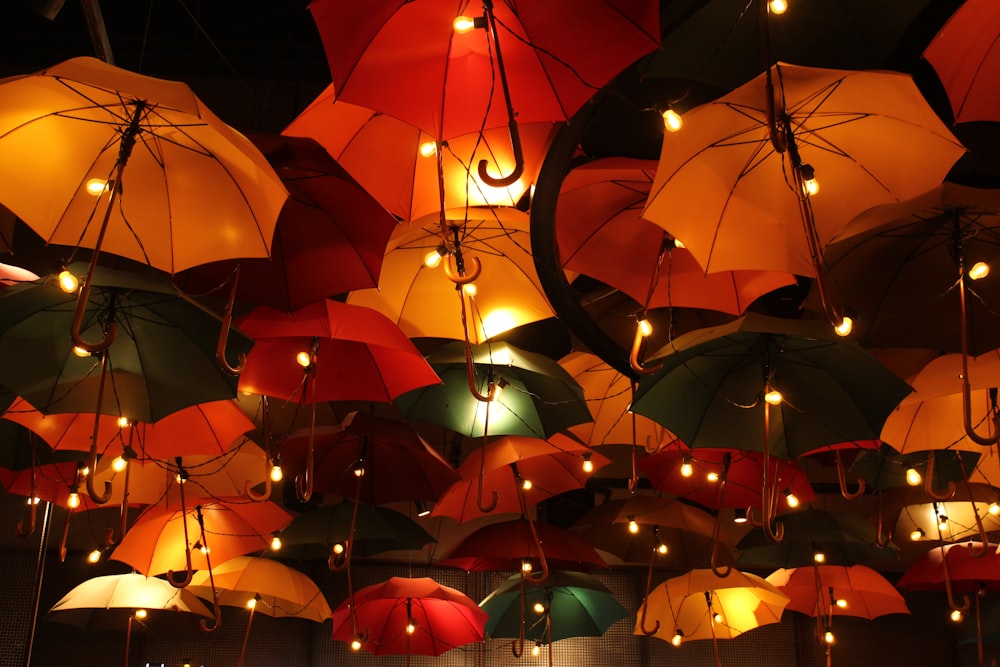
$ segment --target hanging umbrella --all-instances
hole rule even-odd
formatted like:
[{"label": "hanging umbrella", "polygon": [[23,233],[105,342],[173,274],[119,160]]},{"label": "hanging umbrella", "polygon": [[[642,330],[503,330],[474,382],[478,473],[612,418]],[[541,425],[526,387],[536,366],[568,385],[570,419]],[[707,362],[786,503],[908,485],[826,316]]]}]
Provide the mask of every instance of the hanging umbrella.
[{"label": "hanging umbrella", "polygon": [[212,619],[212,612],[191,592],[175,588],[165,580],[134,573],[94,577],[83,582],[72,589],[50,608],[46,619],[86,628],[94,617],[119,613],[127,616],[126,631],[125,664],[129,665],[130,642],[134,616],[146,618],[148,613],[158,614],[168,610],[195,614]]},{"label": "hanging umbrella", "polygon": [[[668,579],[654,588],[644,599],[642,610],[633,634],[645,634],[678,644],[682,641],[729,639],[760,626],[778,622],[789,600],[787,596],[763,578],[751,573],[734,570],[725,578],[720,578],[710,569],[698,569]],[[715,644],[716,660],[718,666],[718,648]]]},{"label": "hanging umbrella", "polygon": [[677,338],[661,354],[659,371],[641,378],[631,410],[661,422],[691,449],[731,447],[737,442],[740,449],[763,452],[762,521],[768,536],[780,541],[781,528],[771,527],[780,490],[769,477],[771,456],[793,458],[824,445],[877,438],[886,416],[912,389],[851,340],[839,337],[821,322],[780,319],[751,313],[728,325],[696,331]]},{"label": "hanging umbrella", "polygon": [[901,539],[957,542],[973,539],[987,541],[988,534],[1000,529],[1000,518],[994,512],[998,498],[996,489],[989,484],[962,482],[936,498],[926,493],[926,489],[919,487],[899,486],[883,491],[880,512],[881,521],[887,531]]},{"label": "hanging umbrella", "polygon": [[[850,466],[850,471],[865,481],[867,487],[877,492],[891,488],[926,484],[925,489],[944,490],[950,486],[953,493],[956,482],[967,480],[973,472],[980,458],[980,453],[950,449],[938,449],[913,451],[903,454],[884,442],[877,450],[865,450],[859,453]],[[911,471],[918,473],[916,479]]]},{"label": "hanging umbrella", "polygon": [[512,435],[501,437],[468,454],[458,469],[459,478],[437,500],[431,515],[452,517],[462,523],[492,513],[520,513],[546,499],[576,489],[582,489],[591,475],[590,470],[596,470],[610,463],[609,459],[567,436],[557,433],[547,439]]},{"label": "hanging umbrella", "polygon": [[[478,5],[436,1],[416,4],[392,0],[359,12],[343,4],[322,0],[309,6],[323,41],[338,99],[367,106],[414,124],[436,138],[445,139],[486,128],[510,125],[514,134],[518,123],[565,120],[624,68],[659,46],[660,41],[658,3],[593,2],[549,5],[544,8],[515,6],[508,2],[488,2],[480,9]],[[476,23],[469,32],[457,32],[452,22],[463,13]]]},{"label": "hanging umbrella", "polygon": [[602,158],[573,169],[562,182],[555,218],[555,235],[563,268],[590,276],[626,293],[645,310],[659,307],[710,309],[739,316],[762,294],[796,283],[792,274],[773,271],[742,270],[706,273],[686,248],[676,246],[673,238],[660,227],[640,217],[650,191],[657,165],[656,161],[625,158]]},{"label": "hanging umbrella", "polygon": [[556,641],[576,637],[600,637],[617,622],[628,617],[628,613],[611,591],[592,575],[578,572],[556,570],[550,573],[550,577],[542,583],[529,581],[519,574],[509,578],[480,602],[480,606],[489,616],[485,629],[486,635],[492,638],[510,638],[516,640],[514,648],[516,653],[522,653],[526,639],[538,646],[547,644],[550,648],[549,658],[551,663],[551,644]]},{"label": "hanging umbrella", "polygon": [[998,101],[994,83],[1000,75],[995,37],[1000,27],[1000,13],[995,5],[987,0],[967,0],[958,7],[924,50],[923,56],[931,65],[945,89],[956,122],[1000,120],[996,112]]},{"label": "hanging umbrella", "polygon": [[[554,315],[542,289],[531,253],[528,214],[516,209],[478,207],[445,211],[447,234],[444,238],[436,216],[423,218],[400,226],[388,245],[378,288],[354,291],[348,296],[347,303],[373,308],[395,322],[409,336],[464,340],[466,332],[471,342],[480,343],[516,327],[546,319]],[[460,290],[454,279],[456,272],[474,275],[475,292],[467,286]],[[429,256],[432,264],[442,262],[439,268],[430,268],[426,262]]]},{"label": "hanging umbrella", "polygon": [[187,292],[209,293],[231,280],[236,281],[235,299],[245,302],[291,312],[327,297],[377,285],[385,247],[398,221],[314,139],[265,134],[254,134],[249,137],[264,154],[290,193],[278,218],[269,257],[265,259],[246,259],[211,262],[184,271],[175,276],[175,282]]},{"label": "hanging umbrella", "polygon": [[478,174],[476,167],[481,160],[486,160],[489,174],[509,174],[516,162],[506,128],[494,128],[451,137],[440,143],[417,127],[381,112],[335,99],[334,85],[330,85],[283,130],[283,134],[313,138],[325,147],[349,173],[391,213],[403,221],[411,221],[433,215],[437,217],[442,208],[438,174],[440,167],[444,192],[444,209],[487,206],[515,207],[535,180],[556,128],[552,122],[524,123],[519,128],[524,164],[523,172],[515,182],[500,186],[487,184]]},{"label": "hanging umbrella", "polygon": [[[469,372],[464,342],[446,343],[425,358],[444,383],[426,387],[397,397],[395,402],[405,417],[419,421],[434,423],[470,437],[480,437],[486,433],[486,418],[490,435],[516,435],[544,438],[573,425],[589,421],[590,416],[581,388],[557,362],[543,355],[523,350],[500,340],[471,346],[472,373]],[[502,392],[493,402],[477,399],[470,391],[470,385],[480,395],[487,396],[490,386],[504,385]]]},{"label": "hanging umbrella", "polygon": [[[821,248],[854,215],[872,206],[907,199],[938,185],[965,150],[931,109],[909,75],[886,71],[868,72],[805,67],[779,63],[772,69],[716,100],[687,112],[682,131],[664,136],[663,149],[643,217],[661,226],[686,246],[706,272],[743,269],[776,270],[816,277]],[[823,190],[811,196],[798,189],[813,176]]]},{"label": "hanging umbrella", "polygon": [[[408,424],[402,421],[384,418],[361,412],[351,412],[346,415],[339,426],[317,428],[313,442],[315,461],[315,489],[320,492],[329,492],[372,505],[376,505],[408,500],[435,501],[460,479],[459,473]],[[282,467],[286,474],[302,474],[309,438],[308,430],[298,429],[283,437],[280,444]]]},{"label": "hanging umbrella", "polygon": [[196,572],[187,590],[201,598],[213,600],[215,604],[249,609],[249,614],[238,665],[243,663],[254,615],[259,612],[275,618],[303,618],[320,624],[331,617],[332,612],[324,596],[315,583],[305,574],[279,562],[271,559],[241,556],[216,565],[211,572],[205,571]]},{"label": "hanging umbrella", "polygon": [[[410,655],[437,656],[459,646],[482,641],[487,615],[475,602],[458,590],[438,583],[430,578],[391,577],[386,581],[360,589],[333,611],[333,639],[348,642],[357,642],[361,648],[374,655],[406,654],[408,663]],[[413,631],[408,633],[408,626],[413,626]]]}]

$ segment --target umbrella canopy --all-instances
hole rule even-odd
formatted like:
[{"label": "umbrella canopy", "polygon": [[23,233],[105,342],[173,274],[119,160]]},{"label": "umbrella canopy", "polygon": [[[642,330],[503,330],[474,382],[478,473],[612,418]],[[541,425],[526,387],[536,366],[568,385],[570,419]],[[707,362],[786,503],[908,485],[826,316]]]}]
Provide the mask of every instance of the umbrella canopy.
[{"label": "umbrella canopy", "polygon": [[842,615],[871,619],[890,614],[910,614],[909,610],[903,597],[894,585],[878,572],[864,565],[843,566],[815,564],[811,566],[777,570],[766,577],[767,581],[789,596],[790,600],[786,609],[813,616]]},{"label": "umbrella canopy", "polygon": [[[543,582],[535,582],[528,579],[522,583],[522,574],[513,575],[480,602],[480,606],[489,616],[485,629],[487,635],[493,638],[520,638],[524,623],[523,635],[526,640],[544,644],[574,637],[599,637],[618,621],[626,618],[630,615],[608,588],[592,575],[579,572],[556,570]],[[538,613],[536,605],[541,605],[542,611]],[[522,615],[522,605],[528,610]]]},{"label": "umbrella canopy", "polygon": [[325,147],[349,173],[391,213],[402,221],[412,221],[429,216],[438,217],[442,207],[438,173],[440,166],[444,190],[444,209],[458,209],[467,206],[493,206],[512,207],[518,204],[536,178],[555,131],[555,122],[523,123],[519,129],[524,167],[521,176],[514,183],[498,186],[484,182],[474,167],[482,160],[486,160],[489,174],[508,174],[516,163],[506,128],[492,128],[452,137],[439,145],[433,136],[408,123],[381,112],[335,99],[335,91],[332,83],[283,130],[283,134],[313,138]]},{"label": "umbrella canopy", "polygon": [[739,316],[759,297],[778,288],[794,284],[796,279],[791,274],[773,271],[740,270],[706,273],[687,248],[676,246],[673,238],[660,227],[640,217],[647,200],[657,166],[657,161],[623,158],[602,158],[573,169],[562,182],[555,218],[555,236],[564,269],[590,276],[626,293],[644,308],[672,307],[708,309]]},{"label": "umbrella canopy", "polygon": [[397,223],[396,219],[314,139],[254,133],[251,138],[265,155],[290,193],[278,217],[269,258],[213,262],[184,271],[175,277],[176,283],[188,292],[200,293],[212,291],[228,281],[236,269],[240,268],[235,295],[238,300],[291,312],[327,297],[377,285],[386,244]]},{"label": "umbrella canopy", "polygon": [[981,589],[994,590],[1000,589],[1000,556],[996,552],[995,545],[972,541],[966,543],[942,545],[938,548],[932,548],[910,565],[903,573],[895,585],[900,589],[906,591],[944,590],[946,583],[946,578],[950,578],[953,591],[959,593],[978,593]]},{"label": "umbrella canopy", "polygon": [[[908,199],[939,185],[953,164],[966,151],[933,111],[909,75],[886,71],[868,72],[805,67],[780,63],[766,76],[759,76],[716,100],[687,112],[682,132],[665,134],[658,168],[643,215],[683,242],[707,273],[740,269],[777,270],[807,276],[817,276],[815,253],[853,217],[871,206]],[[812,197],[795,190],[791,171],[808,165],[823,190]],[[767,80],[773,77],[778,99],[776,118],[769,122]],[[785,136],[787,150],[779,153],[770,135],[774,123]],[[802,201],[810,208],[809,220],[803,220]]]},{"label": "umbrella canopy", "polygon": [[[588,459],[594,471],[610,463],[609,459],[569,437],[557,433],[547,439],[522,436],[503,436],[470,453],[458,468],[459,478],[439,498],[432,512],[433,516],[446,516],[464,522],[493,513],[520,513],[546,499],[571,490],[583,488],[591,474],[585,464]],[[497,504],[488,512],[482,511],[481,506],[486,503],[485,497],[495,495]]]},{"label": "umbrella canopy", "polygon": [[[482,640],[488,616],[475,602],[458,590],[438,583],[430,578],[391,577],[387,581],[360,589],[333,611],[333,639],[349,642],[356,640],[363,629],[361,648],[375,655],[408,654],[437,656],[454,648]],[[413,633],[406,632],[409,624],[415,626]]]},{"label": "umbrella canopy", "polygon": [[967,0],[956,9],[925,49],[923,56],[932,66],[945,89],[953,114],[955,122],[986,121],[998,120],[997,106],[1000,102],[994,85],[1000,75],[1000,52],[996,48],[995,36],[1000,30],[1000,10],[988,0]]},{"label": "umbrella canopy", "polygon": [[[247,357],[246,366],[239,380],[239,390],[295,401],[307,402],[341,400],[388,402],[406,392],[441,381],[406,335],[383,315],[370,308],[324,299],[291,313],[287,313],[261,306],[239,320],[238,327],[256,341],[254,354]],[[307,365],[296,363],[299,354],[306,355]]]},{"label": "umbrella canopy", "polygon": [[[128,71],[91,57],[76,57],[32,74],[6,78],[0,85],[0,95],[11,101],[0,115],[0,173],[4,184],[0,196],[6,206],[50,244],[96,248],[145,263],[171,273],[225,257],[267,257],[278,216],[288,192],[262,154],[247,138],[218,119],[184,83],[158,79]],[[106,225],[93,218],[107,209]]]},{"label": "umbrella canopy", "polygon": [[[447,210],[443,224],[436,216],[428,216],[400,226],[387,247],[378,288],[354,291],[348,296],[347,303],[374,308],[396,323],[408,336],[464,340],[466,333],[473,343],[481,343],[513,328],[555,316],[540,284],[531,251],[528,215],[519,209],[478,207]],[[457,268],[476,263],[481,268],[474,282],[475,290],[467,287],[460,291],[446,271],[453,262]],[[444,264],[436,269],[428,266],[427,257]],[[463,306],[463,298],[469,301],[470,307]]]},{"label": "umbrella canopy", "polygon": [[[98,413],[152,423],[185,408],[210,401],[235,398],[237,379],[220,368],[216,355],[220,320],[184,298],[161,273],[150,270],[119,270],[97,266],[80,332],[85,339],[100,338],[112,321],[121,331],[101,357],[75,355],[70,330],[77,295],[64,293],[55,283],[55,276],[7,288],[0,293],[0,381],[43,413]],[[247,353],[254,342],[235,330],[229,337],[229,350],[234,353]],[[67,270],[80,276],[86,267],[73,263]],[[108,388],[101,395],[100,386],[105,374]]]},{"label": "umbrella canopy", "polygon": [[976,538],[986,542],[988,533],[1000,530],[1000,518],[991,511],[997,500],[996,488],[988,484],[961,482],[952,487],[938,486],[940,500],[936,500],[927,494],[926,489],[921,487],[897,486],[882,492],[881,520],[886,530],[900,539],[958,542]]},{"label": "umbrella canopy", "polygon": [[[635,634],[643,633],[669,641],[679,635],[685,640],[716,639],[732,638],[762,625],[779,622],[789,600],[787,596],[763,578],[751,573],[732,570],[726,578],[720,578],[710,569],[696,569],[679,576],[670,578],[655,587],[646,597],[643,604],[644,614],[636,624]],[[655,625],[657,631],[649,633],[648,627]]]},{"label": "umbrella canopy", "polygon": [[930,489],[943,489],[951,483],[967,480],[973,472],[981,455],[977,452],[948,449],[915,451],[902,454],[888,444],[883,443],[877,450],[873,449],[861,451],[850,465],[850,472],[864,480],[868,487],[875,491],[880,491],[891,488],[913,485],[911,469],[919,474],[921,480],[927,477],[930,459],[934,459],[931,477],[928,483]]},{"label": "umbrella canopy", "polygon": [[[315,449],[315,489],[320,492],[328,491],[369,504],[382,504],[408,500],[435,501],[460,479],[459,473],[408,424],[402,421],[383,418],[360,412],[350,412],[339,426],[318,427],[312,437],[312,445]],[[297,429],[282,438],[280,446],[282,467],[286,474],[302,474],[310,440],[309,430]]]},{"label": "umbrella canopy", "polygon": [[395,402],[405,417],[419,421],[434,423],[470,437],[480,437],[487,433],[486,426],[490,435],[516,435],[544,438],[573,425],[589,421],[591,417],[580,386],[555,360],[540,354],[524,350],[502,341],[471,345],[472,382],[479,393],[485,395],[488,385],[506,385],[499,397],[489,402],[480,401],[471,391],[465,344],[461,342],[446,343],[425,358],[442,380],[442,384],[418,389],[398,397]]},{"label": "umbrella canopy", "polygon": [[269,616],[302,618],[322,624],[332,613],[324,596],[315,583],[304,573],[273,559],[244,556],[240,556],[213,566],[211,577],[207,571],[197,571],[186,590],[200,597],[225,606],[248,607],[248,600],[257,600],[252,608],[255,613],[263,613]]},{"label": "umbrella canopy", "polygon": [[293,516],[273,502],[252,502],[242,499],[192,498],[188,502],[188,507],[176,510],[155,506],[148,507],[137,519],[110,555],[113,560],[124,562],[145,574],[163,574],[169,571],[203,570],[208,568],[209,557],[220,563],[235,557],[268,549],[271,542],[271,534],[285,527]]},{"label": "umbrella canopy", "polygon": [[415,125],[440,140],[516,121],[498,101],[504,98],[516,111],[518,123],[565,120],[624,68],[660,44],[658,2],[619,2],[553,3],[543,7],[524,7],[505,1],[486,5],[488,21],[467,32],[457,32],[452,24],[459,14],[482,19],[478,5],[437,0],[417,3],[388,0],[361,11],[342,3],[322,0],[309,4],[330,64],[332,80],[339,99],[373,108]]},{"label": "umbrella canopy", "polygon": [[533,521],[523,518],[497,522],[481,527],[467,536],[435,563],[440,566],[455,567],[467,571],[522,570],[526,561],[530,562],[533,570],[537,570],[539,564],[554,569],[589,571],[596,569],[606,569],[608,565],[589,543],[575,533],[551,524],[537,523],[532,526]]}]

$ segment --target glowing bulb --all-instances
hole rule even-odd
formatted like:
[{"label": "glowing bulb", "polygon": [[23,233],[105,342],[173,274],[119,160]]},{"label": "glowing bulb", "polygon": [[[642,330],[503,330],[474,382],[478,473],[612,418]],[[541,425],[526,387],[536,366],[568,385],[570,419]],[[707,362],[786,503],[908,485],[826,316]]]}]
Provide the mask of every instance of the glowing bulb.
[{"label": "glowing bulb", "polygon": [[665,129],[670,132],[677,132],[682,128],[683,122],[681,116],[671,109],[668,109],[662,113]]},{"label": "glowing bulb", "polygon": [[255,598],[249,598],[246,603],[246,608],[249,610],[254,610],[257,604],[257,599]]},{"label": "glowing bulb", "polygon": [[947,531],[949,527],[948,522],[948,517],[941,513],[938,517],[938,528],[942,531]]},{"label": "glowing bulb", "polygon": [[108,189],[108,182],[103,179],[94,178],[87,181],[85,185],[85,188],[88,194],[95,196],[99,196]]},{"label": "glowing bulb", "polygon": [[58,275],[58,281],[60,289],[66,293],[74,293],[79,287],[79,281],[76,276],[67,270],[63,270]]},{"label": "glowing bulb", "polygon": [[1000,503],[993,501],[988,507],[988,513],[994,516],[1000,514]]},{"label": "glowing bulb", "polygon": [[772,13],[779,15],[784,13],[788,9],[788,4],[786,0],[770,0],[769,7]]},{"label": "glowing bulb", "polygon": [[272,464],[270,471],[270,479],[274,482],[280,482],[283,478],[283,472],[281,466],[277,464]]},{"label": "glowing bulb", "polygon": [[310,353],[303,351],[301,351],[296,354],[296,363],[304,368],[308,368],[312,363],[312,359]]},{"label": "glowing bulb", "polygon": [[736,510],[734,514],[734,523],[740,524],[744,524],[748,521],[745,510]]},{"label": "glowing bulb", "polygon": [[418,150],[420,156],[426,158],[432,157],[437,154],[437,142],[433,141],[428,141],[420,143]]},{"label": "glowing bulb", "polygon": [[127,460],[123,456],[119,456],[112,460],[111,466],[114,472],[118,473],[124,471],[127,466]]},{"label": "glowing bulb", "polygon": [[535,602],[533,606],[534,613],[541,614],[545,612],[545,606],[540,602]]},{"label": "glowing bulb", "polygon": [[342,543],[335,543],[332,548],[332,552],[336,555],[342,555],[345,551],[345,545]]},{"label": "glowing bulb", "polygon": [[362,642],[357,638],[356,638],[352,640],[351,645],[351,649],[354,651],[358,651],[360,650],[362,646]]},{"label": "glowing bulb", "polygon": [[971,280],[979,280],[988,276],[990,271],[989,265],[984,262],[977,262],[969,269],[968,275]]},{"label": "glowing bulb", "polygon": [[719,481],[719,475],[716,471],[711,471],[706,474],[706,480],[712,483]]},{"label": "glowing bulb", "polygon": [[521,571],[524,573],[530,573],[533,568],[532,564],[530,560],[523,560],[521,566]]},{"label": "glowing bulb", "polygon": [[130,425],[130,421],[127,417],[121,416],[117,419],[117,424],[119,428],[125,428]]},{"label": "glowing bulb", "polygon": [[806,193],[811,196],[815,196],[819,191],[819,185],[816,179],[812,178],[803,181],[803,186]]},{"label": "glowing bulb", "polygon": [[657,553],[662,556],[667,554],[669,550],[668,545],[660,541],[656,548]]},{"label": "glowing bulb", "polygon": [[537,658],[540,654],[540,644],[536,642],[532,649],[532,656]]},{"label": "glowing bulb", "polygon": [[282,547],[282,542],[279,536],[275,535],[271,537],[270,545],[270,549],[274,551],[279,551]]},{"label": "glowing bulb", "polygon": [[776,406],[780,404],[783,399],[782,395],[779,391],[775,390],[770,390],[764,395],[764,399],[768,404]]},{"label": "glowing bulb", "polygon": [[920,541],[925,535],[924,531],[920,528],[916,528],[910,533],[910,537],[911,541]]},{"label": "glowing bulb", "polygon": [[850,335],[853,329],[853,319],[847,316],[843,316],[839,324],[834,327],[834,330],[837,335],[844,337]]},{"label": "glowing bulb", "polygon": [[723,620],[723,618],[721,614],[717,612],[713,614],[713,622],[717,624],[722,624]]},{"label": "glowing bulb", "polygon": [[75,509],[79,507],[81,503],[79,492],[73,491],[69,493],[67,500],[67,506],[71,509]]},{"label": "glowing bulb", "polygon": [[88,554],[87,559],[88,563],[95,564],[99,562],[102,556],[102,551],[96,548]]},{"label": "glowing bulb", "polygon": [[824,641],[828,644],[832,644],[835,642],[835,638],[833,632],[829,630],[827,630],[824,635]]},{"label": "glowing bulb", "polygon": [[532,489],[533,485],[533,483],[528,479],[523,479],[521,483],[521,486],[522,490],[527,491]]},{"label": "glowing bulb", "polygon": [[584,454],[582,468],[585,473],[592,473],[594,469],[594,465],[591,459],[591,454]]},{"label": "glowing bulb", "polygon": [[471,297],[476,296],[478,289],[474,283],[467,283],[462,285],[462,289],[465,295]]},{"label": "glowing bulb", "polygon": [[476,23],[474,18],[466,16],[457,16],[453,22],[453,29],[460,34],[464,34],[474,29]]},{"label": "glowing bulb", "polygon": [[83,358],[90,357],[91,353],[83,348],[75,345],[72,349],[74,355],[78,357]]},{"label": "glowing bulb", "polygon": [[688,478],[693,475],[693,465],[691,460],[689,457],[685,456],[682,461],[680,469],[680,473],[683,477]]},{"label": "glowing bulb", "polygon": [[407,624],[405,629],[407,634],[411,635],[415,633],[417,626],[411,619]]},{"label": "glowing bulb", "polygon": [[90,471],[89,466],[85,466],[80,469],[80,475],[81,477],[85,477],[90,474],[89,473]]},{"label": "glowing bulb", "polygon": [[147,617],[148,613],[146,609],[137,609],[135,612],[134,616],[138,619],[143,619]]},{"label": "glowing bulb", "polygon": [[207,555],[210,553],[210,549],[205,545],[200,545],[199,549],[203,555]]},{"label": "glowing bulb", "polygon": [[671,639],[671,644],[676,647],[680,646],[683,640],[683,633],[678,629],[675,633]]},{"label": "glowing bulb", "polygon": [[906,470],[905,476],[907,484],[911,486],[919,486],[923,481],[921,473],[916,469],[911,467]]},{"label": "glowing bulb", "polygon": [[433,269],[440,265],[444,257],[448,254],[448,249],[442,245],[437,248],[427,253],[424,257],[423,263],[425,267]]},{"label": "glowing bulb", "polygon": [[825,553],[818,551],[813,554],[814,562],[822,564],[826,561]]},{"label": "glowing bulb", "polygon": [[785,495],[786,497],[786,502],[789,508],[796,508],[799,506],[800,502],[796,495],[790,491],[786,491]]},{"label": "glowing bulb", "polygon": [[640,319],[637,323],[638,331],[641,336],[646,337],[650,336],[652,333],[652,326],[650,322],[646,319]]},{"label": "glowing bulb", "polygon": [[963,612],[957,609],[953,609],[950,613],[950,620],[953,622],[958,623],[962,621],[964,617]]},{"label": "glowing bulb", "polygon": [[838,608],[845,609],[846,609],[848,605],[847,600],[842,598],[838,598],[837,600],[836,598],[835,604]]},{"label": "glowing bulb", "polygon": [[633,534],[637,534],[639,531],[639,525],[634,519],[630,519],[628,523],[628,531]]}]

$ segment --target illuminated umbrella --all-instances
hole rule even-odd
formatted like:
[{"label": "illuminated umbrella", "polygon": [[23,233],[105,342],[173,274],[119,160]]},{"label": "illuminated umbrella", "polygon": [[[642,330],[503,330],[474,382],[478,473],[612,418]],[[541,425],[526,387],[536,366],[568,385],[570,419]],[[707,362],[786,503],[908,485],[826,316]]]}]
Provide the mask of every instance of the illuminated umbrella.
[{"label": "illuminated umbrella", "polygon": [[524,166],[523,174],[515,182],[501,186],[489,185],[479,177],[476,167],[480,160],[487,160],[489,174],[507,174],[514,168],[515,160],[506,128],[495,128],[452,137],[439,145],[435,138],[415,126],[383,113],[335,99],[334,86],[330,85],[283,130],[283,134],[313,138],[325,147],[350,174],[389,211],[404,222],[431,216],[437,218],[442,208],[438,171],[440,166],[444,190],[444,209],[486,206],[515,207],[535,180],[555,130],[555,123],[522,123],[520,129]]},{"label": "illuminated umbrella", "polygon": [[333,639],[347,642],[359,642],[359,647],[374,655],[406,654],[408,664],[410,655],[424,655],[437,656],[454,648],[482,640],[488,616],[475,602],[456,589],[438,583],[430,578],[391,577],[387,581],[360,589],[333,610]]},{"label": "illuminated umbrella", "polygon": [[[472,343],[481,343],[510,329],[554,316],[539,280],[531,252],[528,214],[516,209],[479,207],[447,210],[444,235],[436,216],[425,217],[399,227],[387,247],[378,288],[354,291],[347,298],[349,304],[373,308],[395,322],[408,336],[463,340],[467,334]],[[475,290],[465,283],[472,279]]]},{"label": "illuminated umbrella", "polygon": [[962,481],[935,498],[926,493],[926,489],[921,487],[899,486],[887,489],[880,494],[882,498],[880,510],[881,521],[898,539],[927,540],[949,543],[977,539],[984,542],[988,540],[988,533],[1000,530],[1000,517],[996,514],[998,497],[996,489],[990,485]]},{"label": "illuminated umbrella", "polygon": [[[857,214],[875,205],[905,200],[940,184],[953,163],[966,151],[931,108],[909,75],[895,72],[825,69],[778,63],[772,69],[714,101],[691,110],[685,115],[683,131],[665,135],[660,159],[643,217],[656,223],[684,244],[707,272],[742,269],[775,270],[816,277],[823,245]],[[823,189],[814,196],[803,193],[803,182],[814,176]]]}]

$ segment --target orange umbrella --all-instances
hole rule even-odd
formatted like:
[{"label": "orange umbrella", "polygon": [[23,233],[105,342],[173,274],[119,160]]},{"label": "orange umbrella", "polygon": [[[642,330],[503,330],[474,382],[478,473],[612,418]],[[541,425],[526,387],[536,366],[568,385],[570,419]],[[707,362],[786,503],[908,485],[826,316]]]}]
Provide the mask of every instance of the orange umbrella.
[{"label": "orange umbrella", "polygon": [[516,206],[533,184],[555,131],[555,124],[550,122],[524,123],[520,128],[525,166],[521,177],[512,184],[500,186],[489,185],[479,177],[476,167],[480,160],[486,160],[491,174],[508,174],[515,162],[506,128],[489,129],[453,137],[439,146],[433,137],[415,126],[383,113],[335,99],[335,92],[331,84],[283,130],[283,134],[313,138],[325,147],[350,174],[390,212],[403,221],[410,221],[436,214],[442,209],[437,167],[442,169],[445,209],[453,209],[468,206]]},{"label": "orange umbrella", "polygon": [[[437,216],[429,216],[399,227],[388,244],[378,288],[354,291],[347,298],[349,304],[374,308],[394,322],[410,337],[430,337],[463,340],[465,328],[472,343],[479,343],[515,327],[553,317],[554,313],[545,296],[532,258],[528,215],[516,208],[479,208],[447,210],[448,239],[443,238]],[[471,272],[474,265],[480,269],[474,282],[475,292],[469,286],[459,291],[447,272]],[[438,268],[429,268],[425,261],[428,257],[441,263]],[[463,306],[463,298],[470,304]]]},{"label": "orange umbrella", "polygon": [[[911,198],[941,183],[950,168],[965,151],[933,111],[909,75],[894,72],[823,69],[778,63],[774,68],[725,95],[686,113],[683,130],[665,135],[660,160],[643,217],[660,225],[687,247],[707,272],[742,269],[775,270],[815,277],[822,246],[855,215],[872,206]],[[812,174],[823,189],[813,196],[797,189]]]},{"label": "orange umbrella", "polygon": [[817,617],[836,616],[852,616],[872,620],[884,615],[910,612],[903,597],[895,585],[878,572],[864,565],[847,566],[820,564],[798,568],[780,568],[766,577],[767,581],[789,596],[790,600],[786,609]]}]

